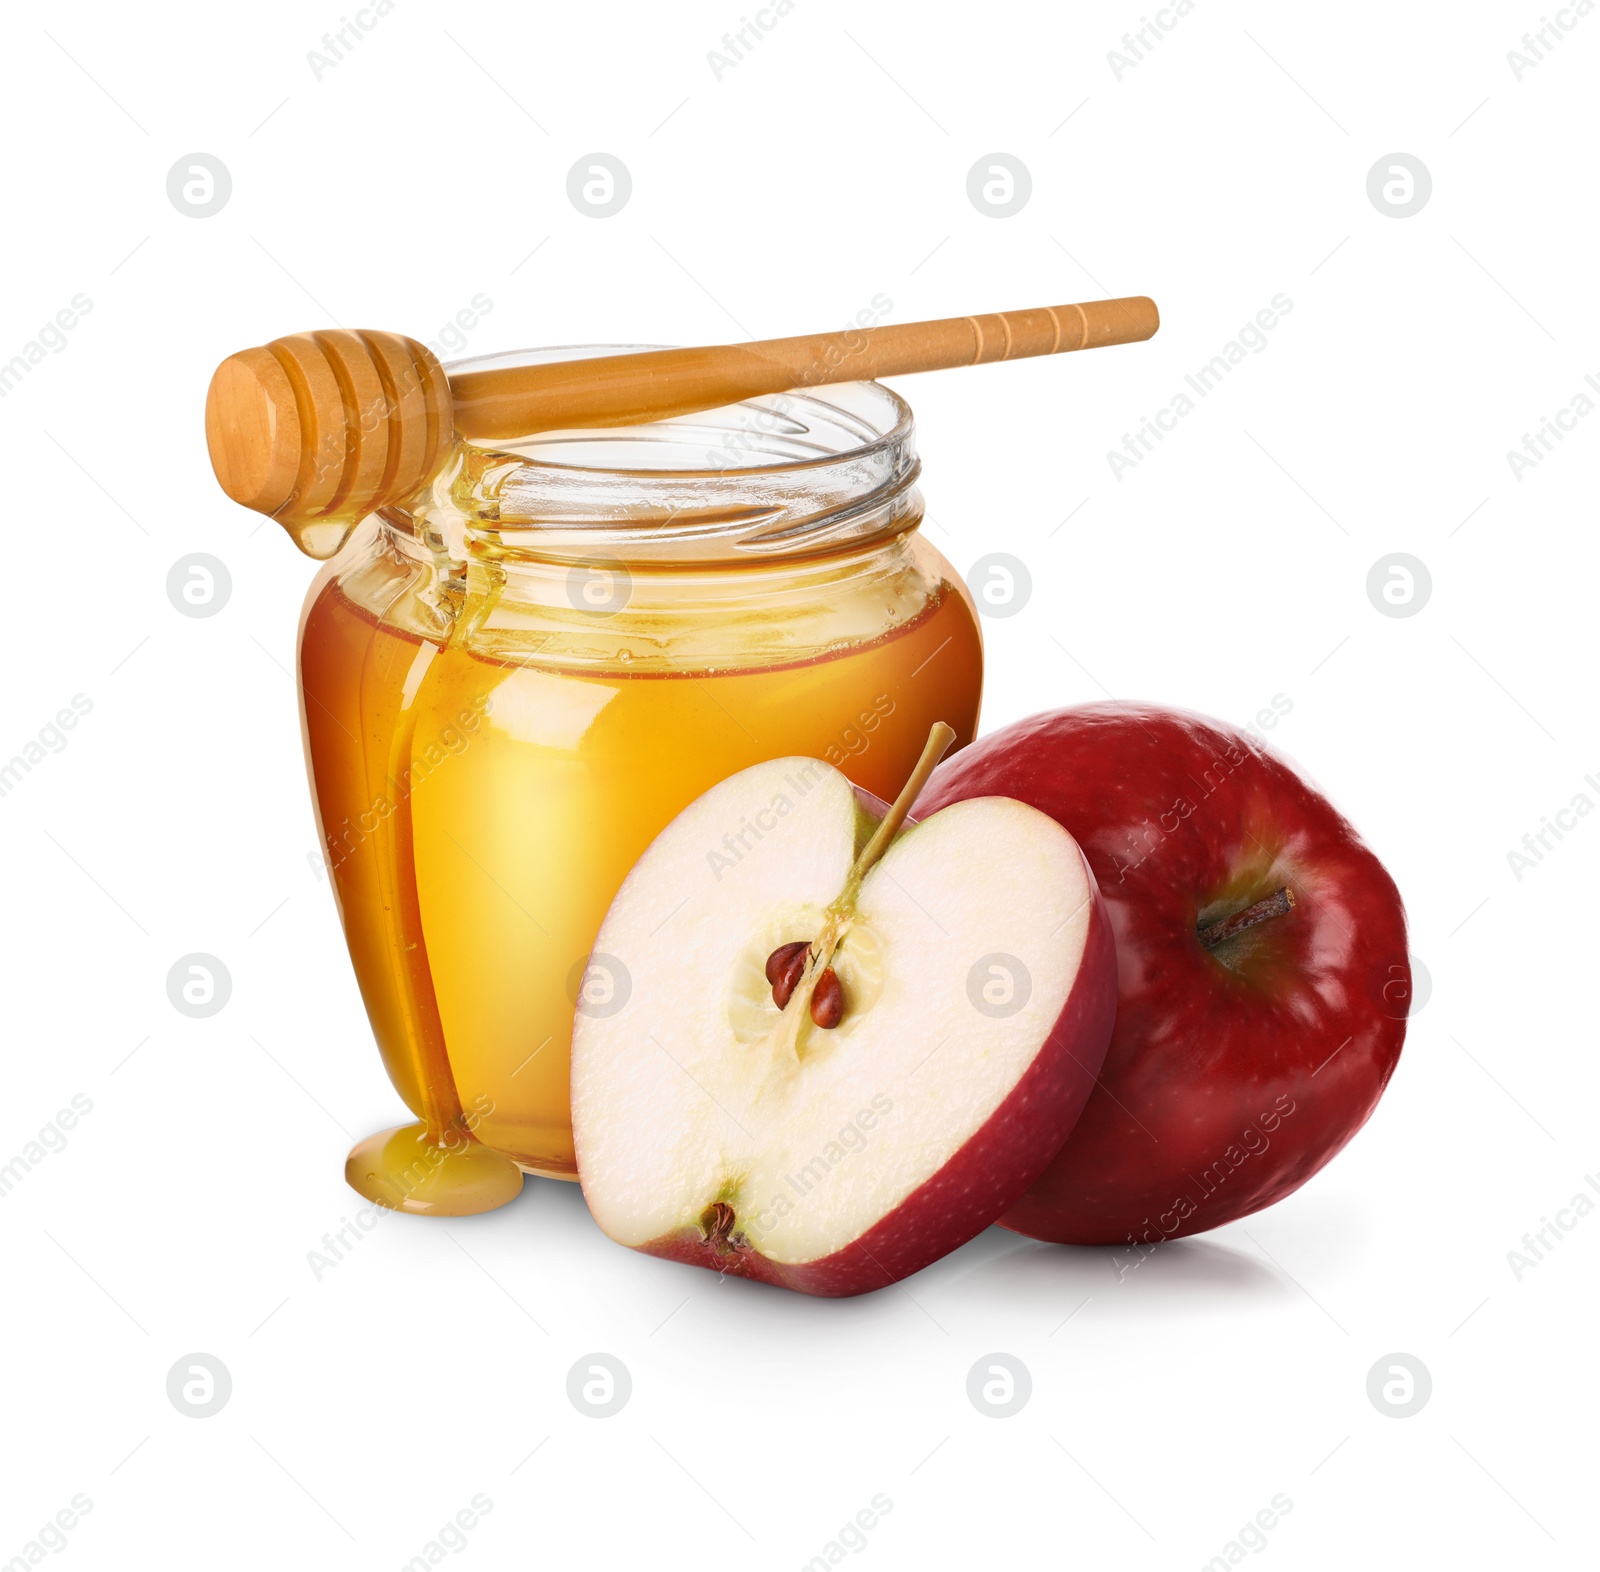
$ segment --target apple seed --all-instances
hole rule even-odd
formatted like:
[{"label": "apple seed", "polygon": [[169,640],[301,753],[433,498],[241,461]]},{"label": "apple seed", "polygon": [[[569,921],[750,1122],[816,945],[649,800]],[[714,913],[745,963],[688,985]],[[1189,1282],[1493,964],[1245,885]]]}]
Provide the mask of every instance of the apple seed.
[{"label": "apple seed", "polygon": [[813,1023],[821,1029],[832,1030],[840,1024],[844,1013],[844,996],[842,986],[836,972],[830,967],[821,972],[813,992],[810,1007],[810,1013]]},{"label": "apple seed", "polygon": [[765,975],[772,988],[773,1001],[779,1010],[783,1010],[804,974],[811,941],[797,941],[777,947],[769,956],[765,965]]}]

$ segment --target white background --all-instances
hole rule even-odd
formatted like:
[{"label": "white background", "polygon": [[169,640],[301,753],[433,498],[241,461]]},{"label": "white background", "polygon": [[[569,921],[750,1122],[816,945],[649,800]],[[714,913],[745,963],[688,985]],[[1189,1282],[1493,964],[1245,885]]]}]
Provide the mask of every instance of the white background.
[{"label": "white background", "polygon": [[[1279,1492],[1294,1504],[1250,1559],[1289,1567],[1578,1565],[1591,1530],[1597,1219],[1585,1219],[1519,1281],[1506,1256],[1597,1171],[1593,897],[1600,824],[1589,817],[1518,880],[1506,855],[1600,771],[1592,703],[1596,415],[1519,481],[1505,455],[1599,375],[1592,150],[1600,19],[1587,15],[1520,81],[1508,61],[1536,5],[1296,8],[1202,0],[1119,80],[1106,56],[1141,17],[1131,4],[928,9],[801,0],[719,81],[706,55],[741,18],[737,5],[546,7],[402,0],[320,81],[307,59],[340,11],[296,0],[267,7],[32,7],[7,34],[0,362],[82,291],[93,308],[0,404],[13,635],[0,700],[6,757],[81,693],[93,710],[0,804],[7,881],[4,1162],[78,1093],[94,1109],[5,1196],[0,1559],[15,1555],[79,1491],[94,1503],[56,1553],[74,1565],[401,1567],[479,1492],[494,1503],[452,1563],[802,1567],[878,1492],[894,1503],[857,1552],[875,1566],[1202,1566]],[[230,350],[333,322],[430,338],[480,291],[492,301],[469,350],[600,340],[694,343],[827,328],[887,294],[895,321],[1145,291],[1163,308],[1161,336],[1140,348],[913,379],[932,538],[963,570],[994,549],[1029,565],[1035,596],[1020,616],[989,622],[985,727],[1106,693],[1186,705],[1243,723],[1281,694],[1293,708],[1274,736],[1351,815],[1400,882],[1432,988],[1380,1110],[1346,1152],[1291,1200],[1118,1274],[1108,1251],[1049,1248],[994,1230],[904,1286],[851,1302],[813,1302],[622,1252],[593,1228],[576,1188],[535,1181],[503,1212],[452,1223],[389,1217],[319,1282],[307,1255],[357,1207],[340,1174],[350,1141],[402,1116],[371,1042],[314,847],[291,676],[296,613],[313,565],[214,486],[200,420],[209,371]],[[1255,354],[1120,481],[1105,456],[1279,292],[1294,304]],[[192,950],[223,958],[234,990],[221,1014],[190,1021],[167,1003],[168,967]],[[564,1393],[573,1361],[600,1349],[632,1370],[632,1401],[613,1419],[582,1417]],[[234,585],[222,614],[193,621],[168,604],[167,570],[194,550],[222,558]],[[568,202],[566,172],[594,150],[620,157],[634,180],[626,209],[597,221]],[[233,1397],[215,1418],[186,1418],[166,1398],[167,1370],[196,1350],[228,1366]],[[1380,616],[1364,590],[1370,568],[1397,550],[1427,563],[1433,597],[1415,617]],[[1033,1399],[1010,1420],[974,1411],[966,1372],[996,1350],[1028,1364]],[[1403,1421],[1368,1402],[1368,1369],[1397,1350],[1430,1368],[1432,1401]],[[197,150],[228,166],[232,200],[201,221],[168,202],[168,169]],[[1032,172],[1028,206],[997,220],[968,201],[968,169],[1000,150]],[[1428,206],[1396,220],[1368,200],[1368,169],[1399,150],[1432,172]]]}]

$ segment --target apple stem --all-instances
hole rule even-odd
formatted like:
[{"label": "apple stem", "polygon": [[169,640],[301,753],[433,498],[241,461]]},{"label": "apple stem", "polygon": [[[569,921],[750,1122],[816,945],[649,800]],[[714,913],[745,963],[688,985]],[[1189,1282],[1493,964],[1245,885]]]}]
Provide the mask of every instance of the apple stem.
[{"label": "apple stem", "polygon": [[1206,948],[1212,950],[1225,941],[1258,924],[1289,912],[1296,904],[1292,890],[1286,886],[1230,917],[1211,923],[1197,930],[1197,937]]},{"label": "apple stem", "polygon": [[850,870],[841,902],[853,899],[864,877],[882,856],[903,825],[923,787],[955,738],[956,732],[941,720],[933,724],[923,751],[899,794]]},{"label": "apple stem", "polygon": [[[831,970],[831,962],[842,935],[853,919],[856,900],[865,876],[882,857],[904,824],[914,803],[957,734],[942,720],[932,726],[924,749],[901,790],[847,874],[843,890],[829,908],[821,935],[807,947],[806,971],[792,982],[780,1002],[785,954],[797,946],[782,946],[767,958],[767,979],[774,984],[774,1001],[784,1014],[786,1038],[791,1051],[797,1052],[801,1016],[808,1014],[818,1029],[833,1030],[843,1018],[845,1002],[837,974]],[[798,997],[800,1002],[791,1015],[790,1006]]]}]

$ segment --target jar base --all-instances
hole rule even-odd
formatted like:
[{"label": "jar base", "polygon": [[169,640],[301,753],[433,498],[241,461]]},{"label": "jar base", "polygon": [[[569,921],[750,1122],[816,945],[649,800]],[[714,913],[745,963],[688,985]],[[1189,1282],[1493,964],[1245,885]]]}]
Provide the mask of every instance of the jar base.
[{"label": "jar base", "polygon": [[352,1148],[345,1163],[345,1178],[352,1188],[370,1202],[398,1211],[437,1216],[467,1216],[493,1210],[516,1198],[523,1186],[523,1170],[510,1158],[468,1138],[446,1146],[430,1140],[425,1123],[419,1121],[369,1136]]}]

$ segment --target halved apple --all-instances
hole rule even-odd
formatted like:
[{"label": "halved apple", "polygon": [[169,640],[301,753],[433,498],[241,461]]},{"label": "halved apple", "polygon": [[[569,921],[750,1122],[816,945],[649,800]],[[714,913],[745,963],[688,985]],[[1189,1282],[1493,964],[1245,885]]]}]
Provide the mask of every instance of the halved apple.
[{"label": "halved apple", "polygon": [[951,736],[939,727],[923,762],[892,809],[819,760],[786,758],[738,772],[686,808],[648,848],[611,904],[591,961],[628,978],[603,1007],[579,1006],[572,1051],[573,1122],[580,1179],[593,1216],[612,1239],[641,1251],[818,1295],[844,1296],[886,1286],[920,1269],[985,1229],[1030,1185],[1064,1141],[1091,1091],[1111,1034],[1116,1002],[1115,946],[1098,890],[1077,842],[1050,817],[1005,797],[966,801],[913,825],[905,813]]}]

